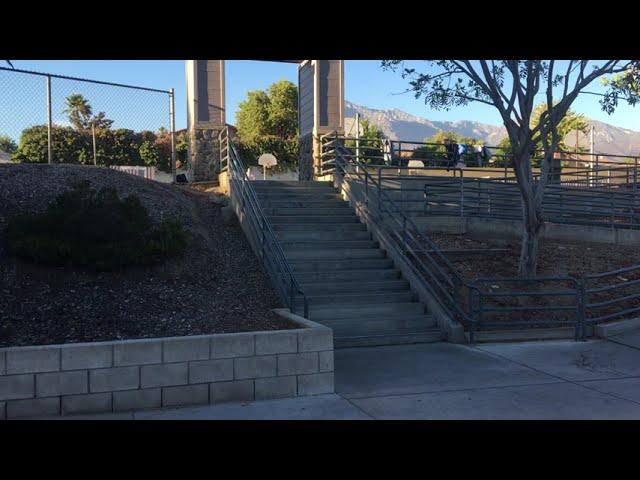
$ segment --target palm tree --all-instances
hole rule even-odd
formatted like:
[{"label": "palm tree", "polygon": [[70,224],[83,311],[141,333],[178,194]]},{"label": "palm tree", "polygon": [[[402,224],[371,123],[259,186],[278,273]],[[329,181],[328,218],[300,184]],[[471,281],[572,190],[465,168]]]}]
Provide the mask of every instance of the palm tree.
[{"label": "palm tree", "polygon": [[92,108],[87,99],[86,99],[80,94],[72,94],[66,98],[66,102],[67,108],[62,112],[67,114],[70,122],[76,129],[81,130],[87,129],[91,126]]}]

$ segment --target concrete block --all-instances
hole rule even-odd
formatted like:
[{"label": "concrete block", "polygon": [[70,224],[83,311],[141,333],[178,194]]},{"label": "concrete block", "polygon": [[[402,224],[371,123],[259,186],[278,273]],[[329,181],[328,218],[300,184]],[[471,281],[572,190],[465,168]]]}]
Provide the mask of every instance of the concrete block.
[{"label": "concrete block", "polygon": [[149,365],[141,367],[141,387],[145,388],[165,386],[172,386],[188,384],[188,365],[185,361],[184,363],[177,363],[154,365]]},{"label": "concrete block", "polygon": [[127,411],[141,409],[159,408],[161,405],[161,388],[156,388],[154,389],[138,390],[115,392],[113,394],[113,408],[114,412]]},{"label": "concrete block", "polygon": [[200,383],[206,383],[222,381],[233,380],[234,376],[234,370],[233,359],[218,359],[214,360],[189,362],[189,383],[193,384]]},{"label": "concrete block", "polygon": [[74,371],[51,373],[36,374],[36,397],[42,397],[88,393],[88,374],[86,370],[84,371]]},{"label": "concrete block", "polygon": [[325,372],[334,371],[334,351],[328,351],[318,352],[319,360],[319,372]]},{"label": "concrete block", "polygon": [[6,351],[6,374],[10,375],[15,374],[32,373],[58,371],[60,370],[60,352],[59,348],[49,348],[45,347],[39,348],[28,348]]},{"label": "concrete block", "polygon": [[234,359],[234,375],[235,379],[242,379],[268,377],[274,377],[277,373],[277,361],[276,356],[260,356],[258,357],[238,358]]},{"label": "concrete block", "polygon": [[255,355],[255,345],[254,334],[232,334],[213,337],[211,339],[211,358],[228,358],[250,356]]},{"label": "concrete block", "polygon": [[53,398],[45,398],[22,400],[8,401],[6,408],[7,410],[6,415],[8,419],[12,419],[49,416],[60,414],[60,399],[58,396]]},{"label": "concrete block", "polygon": [[298,332],[298,351],[301,352],[318,351],[333,350],[333,333],[331,329],[327,328],[319,328],[315,329],[306,329]]},{"label": "concrete block", "polygon": [[198,338],[173,339],[163,341],[163,363],[174,362],[181,362],[193,360],[206,360],[210,358],[210,338],[196,337]]},{"label": "concrete block", "polygon": [[255,339],[255,355],[264,355],[284,353],[296,353],[298,348],[297,341],[297,332],[267,332],[256,334]]},{"label": "concrete block", "polygon": [[219,382],[210,384],[210,403],[217,404],[217,403],[234,402],[250,401],[254,400],[254,380],[239,380],[241,381]]},{"label": "concrete block", "polygon": [[315,352],[308,352],[306,353],[302,353],[278,355],[278,375],[291,375],[315,373],[318,373],[318,354]]},{"label": "concrete block", "polygon": [[62,397],[61,404],[62,415],[68,415],[90,413],[112,412],[112,393],[99,393],[97,394],[92,394],[65,396]]},{"label": "concrete block", "polygon": [[0,352],[0,375],[5,375],[6,371],[6,362],[5,360],[6,356],[5,352]]},{"label": "concrete block", "polygon": [[206,383],[199,385],[193,385],[173,387],[167,387],[162,389],[162,406],[168,406],[191,405],[201,405],[209,403],[209,387]]},{"label": "concrete block", "polygon": [[617,335],[638,329],[640,328],[640,317],[635,317],[597,325],[595,325],[595,336],[602,338],[608,338],[612,336]]},{"label": "concrete block", "polygon": [[296,380],[296,376],[289,376],[287,377],[276,377],[256,379],[255,382],[255,400],[260,400],[278,398],[295,397],[297,393]]},{"label": "concrete block", "polygon": [[91,392],[105,392],[136,389],[140,388],[140,378],[139,371],[140,367],[135,366],[129,367],[119,367],[104,369],[91,370],[89,373],[89,388]]},{"label": "concrete block", "polygon": [[0,401],[16,399],[25,399],[34,397],[34,375],[17,375],[13,376],[8,376],[0,377]]},{"label": "concrete block", "polygon": [[114,345],[114,366],[140,365],[151,364],[157,364],[162,363],[162,345],[161,341],[152,341],[146,342],[134,341],[136,342],[118,344]]},{"label": "concrete block", "polygon": [[297,377],[298,391],[298,395],[302,396],[307,395],[317,395],[321,394],[334,393],[334,372],[325,372],[327,373],[322,373],[307,375],[300,375]]},{"label": "concrete block", "polygon": [[113,346],[109,344],[105,345],[95,345],[77,346],[71,345],[61,347],[62,370],[74,370],[98,368],[107,368],[113,366]]}]

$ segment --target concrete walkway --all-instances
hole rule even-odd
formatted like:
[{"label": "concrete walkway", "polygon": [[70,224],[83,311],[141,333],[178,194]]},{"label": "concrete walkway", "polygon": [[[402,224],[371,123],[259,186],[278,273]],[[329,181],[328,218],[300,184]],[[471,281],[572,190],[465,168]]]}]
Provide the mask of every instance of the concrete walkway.
[{"label": "concrete walkway", "polygon": [[343,349],[335,352],[336,394],[311,397],[135,413],[74,418],[117,419],[369,419],[640,419],[640,331],[618,336],[610,341],[594,340],[585,342],[557,341],[502,344],[486,344],[474,347],[444,343],[398,346]]}]

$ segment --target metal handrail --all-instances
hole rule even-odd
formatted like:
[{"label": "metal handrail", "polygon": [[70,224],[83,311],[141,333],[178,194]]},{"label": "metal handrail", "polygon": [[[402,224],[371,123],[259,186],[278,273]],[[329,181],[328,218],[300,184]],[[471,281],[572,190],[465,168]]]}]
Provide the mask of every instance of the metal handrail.
[{"label": "metal handrail", "polygon": [[263,211],[252,183],[247,174],[245,166],[233,143],[229,138],[226,127],[220,132],[219,139],[222,147],[223,141],[226,146],[226,155],[221,157],[221,168],[229,173],[230,195],[239,197],[240,215],[245,215],[251,236],[250,240],[256,249],[260,252],[259,256],[266,271],[284,304],[294,313],[296,312],[296,298],[301,295],[303,303],[303,314],[304,318],[309,318],[309,300],[296,278],[270,222]]},{"label": "metal handrail", "polygon": [[[391,243],[399,244],[408,260],[408,265],[414,272],[424,288],[429,291],[442,308],[452,316],[470,326],[470,339],[473,343],[475,319],[471,317],[461,308],[456,296],[460,287],[464,286],[470,289],[476,288],[466,281],[449,260],[442,253],[436,244],[419,230],[416,225],[388,195],[380,185],[366,169],[366,165],[361,162],[350,152],[336,142],[329,140],[323,146],[332,146],[334,159],[333,165],[338,168],[344,177],[352,175],[364,184],[365,202],[369,204],[369,184],[377,193],[377,212],[380,217],[385,213],[402,229],[400,235],[395,231],[395,239],[381,227],[381,231]],[[353,202],[358,202],[350,190],[346,192]],[[330,135],[325,135],[322,139],[331,139]],[[425,243],[428,247],[427,251],[423,248]]]}]

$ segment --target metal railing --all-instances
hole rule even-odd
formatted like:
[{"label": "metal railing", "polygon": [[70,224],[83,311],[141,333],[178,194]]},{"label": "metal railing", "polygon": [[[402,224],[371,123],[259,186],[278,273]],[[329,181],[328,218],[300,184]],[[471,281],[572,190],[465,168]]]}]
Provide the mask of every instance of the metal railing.
[{"label": "metal railing", "polygon": [[248,238],[260,260],[276,291],[283,302],[292,312],[296,313],[297,299],[302,299],[304,317],[309,318],[309,300],[297,281],[282,249],[281,245],[260,205],[260,201],[250,180],[247,176],[245,166],[227,132],[225,127],[219,134],[221,150],[221,164],[228,173],[230,194],[232,203]]},{"label": "metal railing", "polygon": [[[422,286],[448,315],[464,325],[469,334],[469,339],[473,344],[476,331],[491,329],[517,329],[529,327],[573,327],[575,340],[582,339],[587,335],[587,327],[616,318],[626,318],[640,310],[640,265],[618,270],[576,278],[572,276],[552,276],[466,279],[435,243],[416,226],[400,201],[394,200],[385,186],[381,167],[373,168],[360,161],[354,153],[344,146],[343,139],[334,134],[322,136],[321,164],[324,171],[332,171],[347,181],[347,195],[377,227],[386,242],[395,245]],[[634,276],[630,280],[621,275]]]},{"label": "metal railing", "polygon": [[[455,176],[457,169],[454,160],[446,152],[444,144],[390,139],[366,139],[339,135],[344,145],[354,151],[357,144],[360,161],[370,166],[394,166],[404,170],[406,174],[421,175]],[[624,188],[637,184],[639,156],[581,152],[559,151],[553,161],[549,183],[583,187],[612,188]],[[491,156],[488,160],[480,152],[470,151],[459,156],[468,175],[483,178],[499,178],[509,182],[516,182],[512,167],[512,155],[502,147],[486,146]],[[534,179],[539,176],[541,162],[544,152],[536,149],[532,155]],[[332,165],[328,163],[321,166],[321,172],[331,172]]]},{"label": "metal railing", "polygon": [[380,233],[388,243],[396,246],[407,259],[407,264],[421,284],[450,316],[459,320],[470,327],[471,342],[473,341],[474,321],[462,308],[458,296],[462,286],[472,287],[468,285],[447,257],[443,255],[437,245],[430,240],[403,211],[381,186],[380,181],[373,177],[364,164],[342,142],[334,133],[321,137],[322,150],[321,155],[323,171],[330,171],[341,176],[349,186],[346,191],[351,201],[364,207],[363,211],[379,228]]},{"label": "metal railing", "polygon": [[[516,183],[506,182],[494,179],[467,177],[466,170],[458,170],[455,177],[421,176],[397,175],[392,167],[392,174],[386,174],[391,167],[373,167],[385,190],[400,201],[407,213],[416,216],[438,216],[479,217],[522,221],[523,215],[521,194]],[[637,191],[637,186],[627,189],[584,188],[573,186],[551,184],[546,187],[541,211],[546,222],[556,223],[630,229],[640,228],[640,196]]]}]

